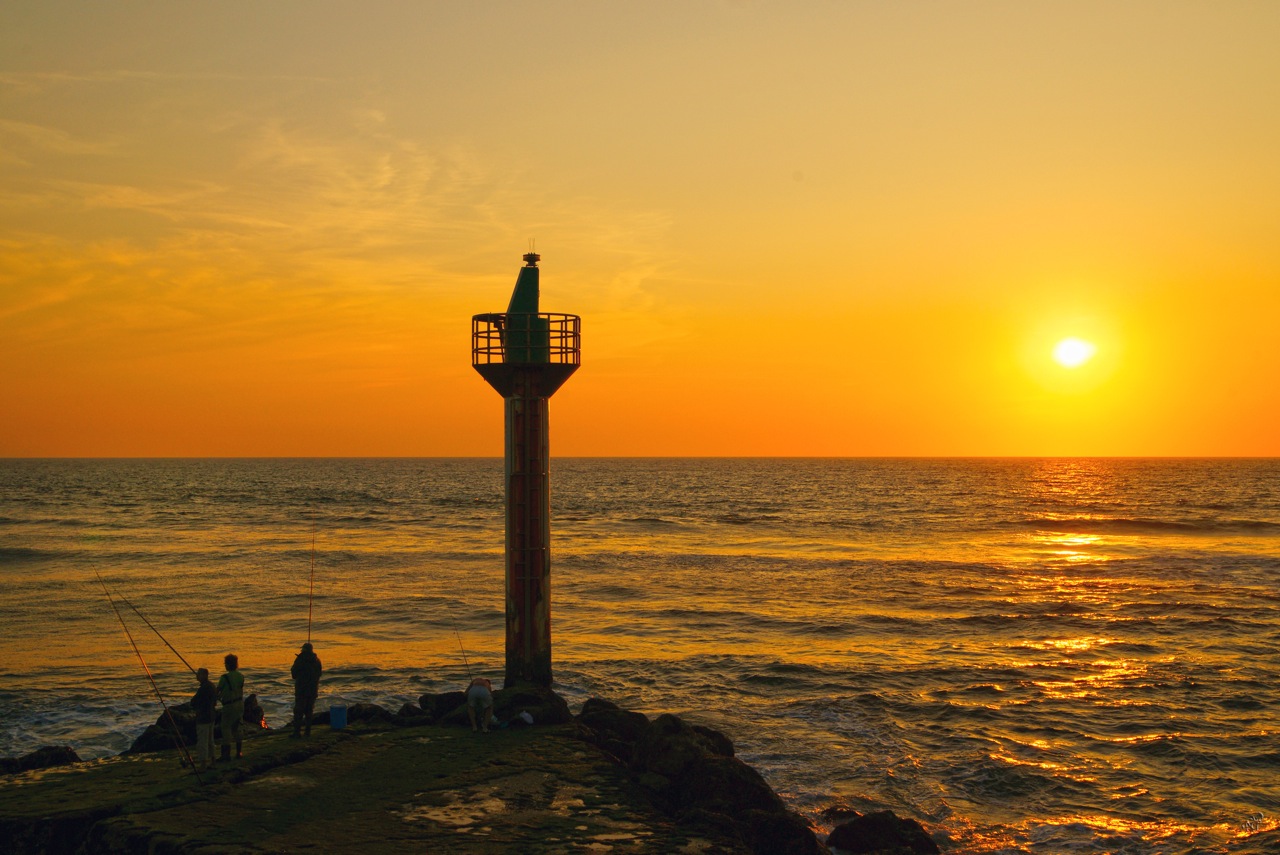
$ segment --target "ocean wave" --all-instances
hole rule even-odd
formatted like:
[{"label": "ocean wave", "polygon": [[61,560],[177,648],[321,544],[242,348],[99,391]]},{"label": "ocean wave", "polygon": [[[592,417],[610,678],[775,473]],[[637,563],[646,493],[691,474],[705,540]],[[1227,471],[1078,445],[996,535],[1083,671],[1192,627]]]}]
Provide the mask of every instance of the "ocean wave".
[{"label": "ocean wave", "polygon": [[600,598],[604,600],[620,600],[626,602],[632,602],[647,595],[646,591],[642,588],[614,583],[592,585],[587,589],[591,596]]},{"label": "ocean wave", "polygon": [[713,518],[715,522],[738,526],[781,522],[783,518],[775,514],[753,514],[732,513],[717,516]]},{"label": "ocean wave", "polygon": [[1005,693],[1006,689],[999,685],[991,683],[980,683],[964,687],[961,691],[968,694],[998,696]]},{"label": "ocean wave", "polygon": [[449,508],[468,508],[481,507],[485,508],[505,506],[505,497],[499,494],[490,496],[448,496],[436,497],[426,500],[433,506]]},{"label": "ocean wave", "polygon": [[1214,519],[1178,520],[1147,518],[1103,517],[1038,517],[1019,521],[1016,525],[1027,529],[1064,534],[1096,534],[1100,533],[1129,534],[1211,534],[1244,533],[1268,535],[1275,534],[1280,535],[1280,523],[1267,520],[1241,519]]},{"label": "ocean wave", "polygon": [[0,563],[15,563],[31,561],[54,559],[66,554],[65,552],[24,547],[8,547],[0,546]]},{"label": "ocean wave", "polygon": [[1280,751],[1268,751],[1256,754],[1245,754],[1232,759],[1231,765],[1237,768],[1280,769]]},{"label": "ocean wave", "polygon": [[941,626],[952,624],[961,629],[966,628],[1014,629],[1033,625],[1042,632],[1051,629],[1059,632],[1070,629],[1086,630],[1096,628],[1097,619],[1093,611],[1072,606],[1057,609],[1052,603],[1020,612],[970,615],[926,621]]},{"label": "ocean wave", "polygon": [[1034,810],[1046,794],[1074,783],[1073,789],[1091,789],[1077,782],[1069,781],[1041,771],[1036,767],[985,753],[952,767],[945,772],[950,785],[968,798],[987,803],[1012,799]]},{"label": "ocean wave", "polygon": [[788,689],[810,682],[807,680],[798,678],[796,674],[779,673],[767,671],[755,671],[735,675],[735,679],[739,682],[756,687],[765,687],[775,689]]},{"label": "ocean wave", "polygon": [[1225,710],[1236,711],[1257,711],[1267,709],[1267,704],[1253,697],[1230,697],[1219,699],[1215,702],[1219,707]]}]

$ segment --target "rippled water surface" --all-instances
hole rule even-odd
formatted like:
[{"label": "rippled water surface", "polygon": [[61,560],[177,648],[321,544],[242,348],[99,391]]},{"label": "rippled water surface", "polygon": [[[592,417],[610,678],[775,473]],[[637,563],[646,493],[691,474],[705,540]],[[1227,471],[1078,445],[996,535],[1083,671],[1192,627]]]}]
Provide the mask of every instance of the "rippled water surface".
[{"label": "rippled water surface", "polygon": [[[558,460],[553,468],[553,632],[556,679],[573,706],[593,693],[651,713],[673,711],[724,730],[792,805],[825,829],[827,808],[888,809],[919,818],[956,852],[1280,852],[1280,462],[1236,460]],[[223,653],[234,649],[272,724],[287,718],[288,665],[308,630],[309,591],[314,573],[313,638],[326,666],[321,702],[371,700],[396,708],[424,692],[458,688],[469,668],[500,677],[503,650],[501,460],[0,461],[0,756],[68,742],[85,758],[119,752],[158,714],[159,704],[97,578],[129,600],[190,663],[217,669]],[[185,700],[195,689],[187,669],[128,607],[124,618],[166,699]]]}]

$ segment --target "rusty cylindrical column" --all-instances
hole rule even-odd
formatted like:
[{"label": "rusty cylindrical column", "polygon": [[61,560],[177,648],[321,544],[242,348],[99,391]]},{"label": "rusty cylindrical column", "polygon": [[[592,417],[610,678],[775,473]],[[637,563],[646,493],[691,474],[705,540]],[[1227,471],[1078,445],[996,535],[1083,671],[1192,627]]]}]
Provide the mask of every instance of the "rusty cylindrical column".
[{"label": "rusty cylindrical column", "polygon": [[548,399],[580,364],[580,319],[576,316],[538,312],[538,256],[530,252],[525,259],[507,312],[473,316],[473,366],[505,398],[506,583],[506,632],[505,687],[524,682],[548,687],[552,685],[550,614],[550,507]]},{"label": "rusty cylindrical column", "polygon": [[514,394],[505,398],[506,451],[505,456],[506,506],[506,684],[520,681],[551,686],[550,583],[550,486],[549,482],[548,399],[537,394],[538,378],[521,373],[516,376]]}]

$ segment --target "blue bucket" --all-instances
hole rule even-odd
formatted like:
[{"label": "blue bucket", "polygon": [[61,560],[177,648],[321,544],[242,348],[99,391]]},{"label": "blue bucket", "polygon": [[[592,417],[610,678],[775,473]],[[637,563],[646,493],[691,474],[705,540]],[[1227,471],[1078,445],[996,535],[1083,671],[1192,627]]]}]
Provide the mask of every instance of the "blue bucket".
[{"label": "blue bucket", "polygon": [[344,729],[347,723],[347,706],[343,705],[332,705],[329,710],[330,714],[330,725],[333,730],[339,730]]}]

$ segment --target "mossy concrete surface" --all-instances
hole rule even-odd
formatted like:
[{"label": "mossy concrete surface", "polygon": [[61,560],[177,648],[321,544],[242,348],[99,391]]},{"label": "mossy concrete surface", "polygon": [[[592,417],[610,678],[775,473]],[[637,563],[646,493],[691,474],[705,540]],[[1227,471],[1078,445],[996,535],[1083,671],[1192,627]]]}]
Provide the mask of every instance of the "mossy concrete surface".
[{"label": "mossy concrete surface", "polygon": [[310,739],[294,740],[282,732],[261,732],[245,742],[245,757],[200,773],[203,783],[170,752],[113,758],[0,777],[0,836],[14,852],[120,852],[189,853],[298,852],[551,853],[574,852],[659,853],[725,853],[737,851],[735,842],[716,838],[714,831],[682,827],[655,809],[627,771],[577,736],[573,724],[479,733],[460,728],[354,726],[343,731],[318,731]]}]

